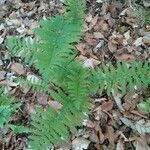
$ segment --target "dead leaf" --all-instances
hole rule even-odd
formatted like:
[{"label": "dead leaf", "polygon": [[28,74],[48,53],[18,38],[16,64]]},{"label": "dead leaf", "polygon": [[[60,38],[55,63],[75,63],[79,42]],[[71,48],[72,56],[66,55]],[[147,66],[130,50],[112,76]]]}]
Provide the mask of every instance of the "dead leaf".
[{"label": "dead leaf", "polygon": [[81,55],[78,57],[78,58],[83,61],[83,66],[86,68],[91,68],[89,67],[94,68],[94,66],[96,66],[101,63],[101,62],[93,58],[88,58]]},{"label": "dead leaf", "polygon": [[104,101],[101,106],[101,109],[105,111],[109,111],[113,108],[113,104],[114,104],[112,100],[111,100],[107,101],[108,102]]},{"label": "dead leaf", "polygon": [[138,37],[140,38],[137,38],[133,44],[134,45],[137,47],[143,45],[143,43],[142,39],[143,41],[142,37]]},{"label": "dead leaf", "polygon": [[108,47],[109,51],[113,53],[116,52],[117,48],[117,45],[111,42],[113,41],[109,40],[108,45]]},{"label": "dead leaf", "polygon": [[123,139],[119,139],[117,143],[116,150],[125,150],[124,142]]},{"label": "dead leaf", "polygon": [[85,44],[83,43],[79,43],[75,45],[77,49],[81,54],[81,55],[85,55],[85,49],[84,51],[85,47]]},{"label": "dead leaf", "polygon": [[115,33],[110,37],[109,38],[108,47],[110,51],[110,52],[114,53],[112,52],[116,52],[116,50],[117,50],[119,46],[123,45],[123,36],[119,34]]},{"label": "dead leaf", "polygon": [[132,61],[136,58],[131,54],[130,54],[122,53],[124,54],[116,55],[114,56],[119,60],[125,61],[128,62]]},{"label": "dead leaf", "polygon": [[42,105],[46,106],[48,102],[48,95],[46,94],[37,93],[36,98],[37,96],[37,100],[40,105]]},{"label": "dead leaf", "polygon": [[0,81],[5,79],[6,77],[5,78],[6,72],[7,71],[0,71]]},{"label": "dead leaf", "polygon": [[94,37],[98,39],[105,39],[104,35],[100,32],[94,32]]},{"label": "dead leaf", "polygon": [[147,145],[145,137],[143,136],[144,137],[140,138],[137,137],[135,144],[136,143],[135,145],[136,149],[137,150],[150,150],[150,147]]},{"label": "dead leaf", "polygon": [[115,139],[115,133],[113,127],[109,126],[107,126],[106,131],[106,135],[109,140],[109,142],[113,145],[114,145]]},{"label": "dead leaf", "polygon": [[74,139],[72,143],[72,150],[80,150],[87,149],[90,143],[90,141],[84,138],[80,137],[75,139]]},{"label": "dead leaf", "polygon": [[84,39],[88,44],[89,45],[96,45],[96,40],[94,39],[94,35],[92,33],[88,33],[88,31],[85,35]]},{"label": "dead leaf", "polygon": [[150,45],[150,33],[145,35],[144,35],[143,39],[142,39],[144,44],[149,45]]},{"label": "dead leaf", "polygon": [[95,26],[98,20],[98,15],[95,16],[95,17],[90,20],[89,29],[90,30]]},{"label": "dead leaf", "polygon": [[25,73],[24,66],[22,64],[18,63],[13,63],[11,67],[11,70],[15,72],[20,75],[24,75]]}]

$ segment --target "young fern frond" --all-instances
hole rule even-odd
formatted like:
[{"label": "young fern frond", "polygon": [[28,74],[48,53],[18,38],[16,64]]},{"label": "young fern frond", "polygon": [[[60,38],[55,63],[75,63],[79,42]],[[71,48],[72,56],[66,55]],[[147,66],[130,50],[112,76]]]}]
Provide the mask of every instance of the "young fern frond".
[{"label": "young fern frond", "polygon": [[91,86],[90,85],[93,94],[97,92],[101,94],[105,89],[108,95],[110,95],[112,88],[116,94],[120,89],[124,94],[126,91],[127,87],[129,87],[129,89],[132,93],[136,87],[139,91],[141,88],[143,84],[146,88],[150,83],[150,67],[148,62],[143,63],[141,62],[133,62],[129,68],[128,68],[126,63],[122,62],[117,62],[117,64],[116,68],[110,63],[107,65],[102,65],[102,68],[95,71],[92,71],[92,75],[89,78]]}]

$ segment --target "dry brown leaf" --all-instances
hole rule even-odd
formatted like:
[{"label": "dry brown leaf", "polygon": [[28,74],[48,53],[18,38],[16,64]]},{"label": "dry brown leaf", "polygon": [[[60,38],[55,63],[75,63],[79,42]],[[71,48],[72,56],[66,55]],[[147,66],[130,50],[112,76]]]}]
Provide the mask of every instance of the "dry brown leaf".
[{"label": "dry brown leaf", "polygon": [[109,40],[108,45],[108,47],[109,51],[113,53],[116,52],[117,48],[117,45],[111,42],[113,41]]},{"label": "dry brown leaf", "polygon": [[47,105],[48,101],[48,95],[47,94],[43,94],[39,93],[36,95],[37,99],[37,100],[40,105],[45,105],[43,106]]},{"label": "dry brown leaf", "polygon": [[107,32],[109,30],[109,26],[107,22],[105,20],[102,20],[98,21],[98,23],[94,26],[94,30],[97,31],[101,31],[103,34],[103,32]]},{"label": "dry brown leaf", "polygon": [[0,81],[5,79],[6,71],[0,71]]},{"label": "dry brown leaf", "polygon": [[94,37],[98,39],[105,39],[104,35],[100,32],[94,32]]},{"label": "dry brown leaf", "polygon": [[135,58],[132,54],[128,54],[124,53],[123,54],[117,55],[114,56],[119,60],[126,61],[128,62],[129,60],[129,62],[134,60]]},{"label": "dry brown leaf", "polygon": [[25,74],[25,70],[23,65],[19,63],[13,63],[11,67],[11,70],[15,72],[20,75],[24,75]]},{"label": "dry brown leaf", "polygon": [[136,150],[150,150],[150,148],[146,142],[146,140],[145,136],[143,136],[140,138],[137,137],[135,144]]},{"label": "dry brown leaf", "polygon": [[109,111],[113,108],[113,104],[114,104],[112,100],[110,100],[106,102],[104,101],[101,106],[101,109],[105,111]]},{"label": "dry brown leaf", "polygon": [[85,45],[84,43],[79,43],[75,45],[77,49],[81,54],[81,55],[85,55],[85,49],[84,51]]},{"label": "dry brown leaf", "polygon": [[114,33],[114,35],[113,35],[109,38],[108,47],[111,53],[112,52],[113,53],[114,51],[115,53],[118,48],[118,46],[122,46],[123,44],[123,35],[118,34]]},{"label": "dry brown leaf", "polygon": [[109,126],[107,126],[106,131],[106,135],[109,140],[109,142],[113,145],[114,145],[115,139],[115,133],[113,127]]},{"label": "dry brown leaf", "polygon": [[101,127],[100,127],[98,122],[95,122],[95,132],[96,130],[99,136],[99,140],[100,144],[102,144],[106,138],[102,132],[102,131]]},{"label": "dry brown leaf", "polygon": [[88,33],[88,31],[85,35],[84,39],[88,44],[89,45],[96,45],[96,40],[94,39],[94,35],[92,33]]},{"label": "dry brown leaf", "polygon": [[97,23],[98,19],[98,15],[95,16],[95,17],[91,19],[89,26],[89,30],[91,30]]}]

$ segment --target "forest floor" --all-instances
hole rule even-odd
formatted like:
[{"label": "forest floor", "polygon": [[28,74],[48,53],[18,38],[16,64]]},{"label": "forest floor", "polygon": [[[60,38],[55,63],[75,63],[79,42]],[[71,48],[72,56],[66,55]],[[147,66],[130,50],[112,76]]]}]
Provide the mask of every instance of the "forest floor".
[{"label": "forest floor", "polygon": [[[84,61],[84,66],[89,67],[93,67],[110,61],[115,62],[118,60],[123,60],[129,63],[133,60],[146,60],[150,61],[150,26],[145,24],[141,18],[135,15],[126,0],[110,0],[109,2],[105,0],[87,0],[86,21],[84,34],[81,42],[74,44],[78,51],[78,58]],[[91,99],[92,106],[90,111],[91,113],[88,120],[84,120],[82,127],[78,127],[78,132],[71,135],[71,139],[69,143],[64,143],[54,148],[56,150],[118,150],[150,150],[150,134],[146,133],[145,128],[150,130],[150,118],[149,113],[145,113],[141,108],[137,107],[142,100],[150,96],[150,91],[141,91],[132,93],[128,92],[124,95],[119,94],[110,96],[108,97],[105,93],[100,96],[96,96]],[[18,35],[22,37],[27,36],[34,37],[32,30],[38,26],[38,21],[43,18],[57,14],[64,14],[65,7],[62,0],[40,0],[42,1],[34,0],[0,0],[0,85],[5,85],[8,90],[17,97],[19,101],[23,104],[18,112],[15,114],[12,122],[17,124],[28,125],[30,121],[30,115],[35,109],[36,105],[40,105],[44,107],[49,104],[59,110],[60,104],[50,99],[48,95],[35,92],[36,93],[31,92],[28,88],[23,88],[19,86],[14,82],[12,80],[15,75],[26,77],[29,75],[37,75],[34,71],[25,66],[18,58],[13,59],[8,55],[8,51],[5,44],[5,40],[10,36],[14,36]],[[2,137],[0,132],[0,149],[2,146],[4,150],[26,150],[27,140],[28,135],[24,134],[15,135],[9,130],[7,130],[5,135]],[[144,0],[141,0],[141,5],[146,5]],[[130,127],[131,122],[135,129]]]}]

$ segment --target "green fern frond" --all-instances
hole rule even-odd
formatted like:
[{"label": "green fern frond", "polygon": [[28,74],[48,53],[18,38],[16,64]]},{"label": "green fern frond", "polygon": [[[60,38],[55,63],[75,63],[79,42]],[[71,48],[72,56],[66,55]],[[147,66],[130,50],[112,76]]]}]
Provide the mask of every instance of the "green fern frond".
[{"label": "green fern frond", "polygon": [[150,83],[150,67],[148,62],[143,63],[141,62],[133,62],[129,68],[128,67],[126,63],[122,62],[117,62],[117,64],[116,68],[110,63],[107,65],[102,65],[102,68],[95,71],[91,71],[93,72],[89,79],[91,83],[91,91],[95,93],[97,92],[101,94],[105,89],[108,95],[110,95],[112,88],[116,94],[120,89],[124,94],[126,91],[127,87],[129,87],[129,89],[132,93],[135,89],[136,86],[137,90],[140,90],[143,84],[146,88]]},{"label": "green fern frond", "polygon": [[25,63],[31,65],[32,65],[33,61],[33,55],[35,51],[34,49],[35,49],[33,42],[28,36],[28,38],[24,38],[15,37],[7,39],[6,44],[10,51],[9,51],[11,56],[14,57],[20,57],[25,60]]},{"label": "green fern frond", "polygon": [[11,38],[7,40],[7,45],[10,50],[11,53],[15,54],[17,57],[19,53],[21,57],[25,59],[25,62],[32,64],[34,63],[34,64],[37,70],[38,69],[42,76],[46,81],[51,81],[54,79],[55,75],[55,71],[67,57],[70,57],[70,54],[74,53],[74,48],[71,44],[80,40],[83,29],[84,19],[83,21],[84,13],[84,8],[83,1],[81,0],[72,1],[74,0],[68,0],[67,3],[68,8],[66,9],[68,10],[64,16],[65,17],[61,16],[58,15],[54,17],[49,18],[40,22],[40,28],[35,29],[34,31],[36,39],[33,44],[28,40],[17,38]]},{"label": "green fern frond", "polygon": [[12,99],[8,93],[7,95],[1,87],[0,90],[0,129],[2,129],[6,123],[8,123],[11,119],[12,113],[21,105],[19,104],[13,104],[13,97]]},{"label": "green fern frond", "polygon": [[142,109],[143,111],[144,109],[144,111],[149,113],[150,111],[150,98],[146,99],[148,100],[143,101],[137,105]]},{"label": "green fern frond", "polygon": [[[49,106],[47,110],[45,111],[41,109],[36,110],[37,114],[33,115],[33,119],[32,124],[34,128],[33,129],[33,135],[29,136],[31,140],[29,146],[34,150],[35,148],[36,150],[41,149],[45,150],[48,146],[57,144],[64,140],[68,141],[69,139],[69,135],[70,131],[75,132],[76,130],[75,126],[80,125],[82,120],[85,118],[88,111],[89,104],[87,103],[89,99],[88,100],[88,96],[87,87],[88,83],[86,79],[88,74],[87,72],[78,61],[74,61],[69,64],[72,68],[71,70],[68,70],[68,73],[64,80],[64,89],[58,87],[57,90],[50,90],[50,94],[54,100],[55,99],[56,100],[63,105],[61,110],[56,110],[53,108]],[[38,146],[35,144],[38,140],[38,145]],[[39,142],[38,139],[40,138],[41,139]]]}]

